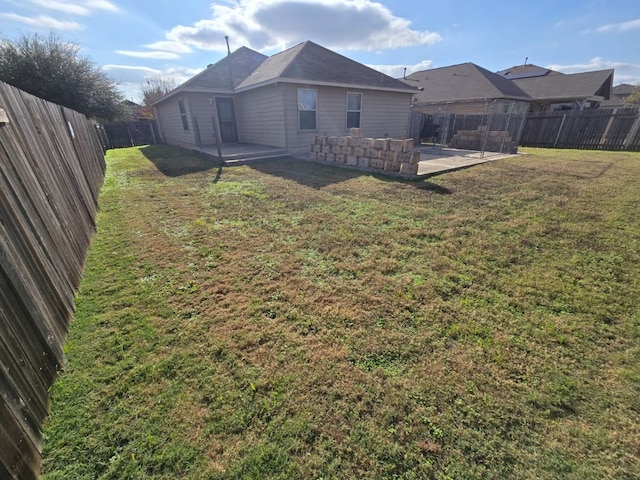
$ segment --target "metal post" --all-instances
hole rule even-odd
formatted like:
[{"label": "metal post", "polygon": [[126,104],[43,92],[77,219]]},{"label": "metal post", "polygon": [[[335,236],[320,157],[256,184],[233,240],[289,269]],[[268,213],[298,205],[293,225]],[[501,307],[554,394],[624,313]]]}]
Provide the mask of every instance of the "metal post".
[{"label": "metal post", "polygon": [[495,104],[497,100],[495,98],[491,104],[488,123],[486,127],[485,133],[482,146],[481,149],[481,153],[480,158],[483,159],[489,134],[490,128],[492,121]]},{"label": "metal post", "polygon": [[516,147],[519,147],[521,139],[527,120],[529,107],[528,103],[519,102],[520,107],[524,110],[520,123],[515,141]]},{"label": "metal post", "polygon": [[503,150],[506,136],[509,131],[510,121],[511,119],[514,102],[509,103],[509,114],[505,128],[504,133],[502,136],[502,140],[500,150],[500,154],[504,153]]},{"label": "metal post", "polygon": [[217,128],[216,117],[211,117],[213,129],[214,138],[216,145],[218,157],[218,159],[222,164],[223,162],[223,158],[222,151],[220,143],[220,139]]},{"label": "metal post", "polygon": [[443,143],[446,141],[449,131],[450,113],[449,109],[450,105],[450,103],[446,103],[445,118],[445,124],[442,131],[441,136],[440,144],[438,154],[441,154],[442,150]]}]

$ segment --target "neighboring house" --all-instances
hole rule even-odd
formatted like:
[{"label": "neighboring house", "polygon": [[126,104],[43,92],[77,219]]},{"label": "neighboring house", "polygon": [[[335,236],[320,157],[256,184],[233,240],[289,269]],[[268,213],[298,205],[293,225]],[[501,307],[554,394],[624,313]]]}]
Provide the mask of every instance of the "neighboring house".
[{"label": "neighboring house", "polygon": [[531,103],[531,111],[580,110],[594,108],[599,108],[602,102],[611,97],[614,69],[570,74],[566,74],[531,64],[526,64],[502,70],[498,74],[512,81],[532,98]]},{"label": "neighboring house", "polygon": [[285,149],[290,154],[306,153],[315,135],[345,135],[351,127],[359,127],[366,137],[405,137],[407,133],[412,94],[417,93],[415,88],[314,43],[307,41],[273,56],[267,57],[246,47],[241,47],[172,91],[154,104],[160,135],[167,143],[192,148],[215,146],[216,130],[223,143],[243,143],[272,146]]},{"label": "neighboring house", "polygon": [[[423,141],[430,142],[440,142],[456,148],[484,151],[516,152],[520,131],[520,127],[529,108],[530,97],[512,82],[475,64],[471,62],[416,72],[402,79],[406,84],[419,86],[420,92],[413,97],[412,108],[414,112],[422,113],[422,128],[416,130]],[[412,126],[416,125],[420,116],[414,113]]]},{"label": "neighboring house", "polygon": [[625,103],[626,98],[632,93],[636,86],[629,84],[620,84],[613,87],[612,92],[610,99],[602,102],[601,107],[604,108],[617,108],[627,106],[631,106]]},{"label": "neighboring house", "polygon": [[416,72],[404,77],[403,81],[408,85],[417,86],[420,90],[414,97],[412,104],[414,109],[428,114],[435,114],[445,112],[459,114],[475,114],[490,110],[491,103],[497,100],[508,102],[530,102],[530,96],[511,81],[495,73],[489,71],[475,64],[469,62],[461,64]]},{"label": "neighboring house", "polygon": [[142,120],[146,120],[142,114],[142,107],[138,104],[130,100],[125,100],[121,102],[122,110],[122,115],[116,120],[123,122],[134,122]]}]

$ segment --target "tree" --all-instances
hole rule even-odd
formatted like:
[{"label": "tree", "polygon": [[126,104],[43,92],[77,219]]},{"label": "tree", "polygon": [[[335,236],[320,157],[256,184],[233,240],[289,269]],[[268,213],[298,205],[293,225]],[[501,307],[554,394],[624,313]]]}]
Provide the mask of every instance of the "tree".
[{"label": "tree", "polygon": [[153,119],[154,117],[152,104],[157,101],[176,87],[177,83],[175,79],[158,74],[147,78],[145,83],[143,83],[141,87],[142,93],[142,106],[140,110],[141,114],[144,118]]},{"label": "tree", "polygon": [[631,94],[625,98],[625,103],[635,105],[640,105],[640,84],[638,84],[633,90]]},{"label": "tree", "polygon": [[62,40],[53,32],[47,37],[43,37],[37,34],[30,36],[24,35],[15,41],[0,38],[0,80],[36,96],[72,109],[96,119],[110,120],[120,115],[121,111],[122,94],[118,90],[117,85],[88,58],[79,56],[80,46]]}]

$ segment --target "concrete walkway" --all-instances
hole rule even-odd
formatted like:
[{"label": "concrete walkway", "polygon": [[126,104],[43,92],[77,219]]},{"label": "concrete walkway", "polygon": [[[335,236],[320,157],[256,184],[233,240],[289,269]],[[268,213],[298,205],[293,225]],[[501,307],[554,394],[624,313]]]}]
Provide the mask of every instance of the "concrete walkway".
[{"label": "concrete walkway", "polygon": [[485,163],[495,160],[513,156],[516,154],[504,154],[493,152],[484,152],[484,156],[481,152],[477,151],[435,147],[427,147],[423,146],[419,148],[421,155],[418,171],[418,176],[429,176],[470,167],[474,165]]}]

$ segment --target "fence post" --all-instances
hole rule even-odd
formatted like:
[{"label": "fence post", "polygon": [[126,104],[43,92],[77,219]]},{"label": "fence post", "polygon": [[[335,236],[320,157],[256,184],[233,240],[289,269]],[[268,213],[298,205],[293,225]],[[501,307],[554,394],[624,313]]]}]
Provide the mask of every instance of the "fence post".
[{"label": "fence post", "polygon": [[214,138],[218,155],[218,160],[222,163],[224,162],[223,157],[221,146],[220,136],[219,136],[217,128],[216,120],[215,116],[211,118],[212,122]]},{"label": "fence post", "polygon": [[566,118],[566,114],[567,113],[563,114],[563,117],[554,142],[553,148],[556,148],[561,132]]},{"label": "fence post", "polygon": [[636,113],[636,118],[623,143],[623,150],[627,150],[631,142],[632,142],[640,128],[640,109]]}]

